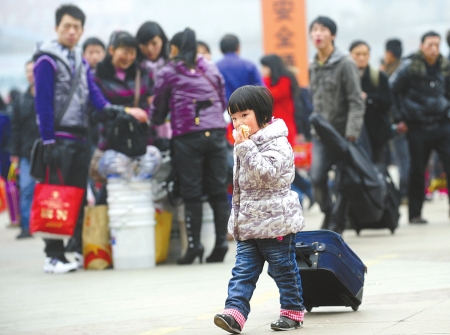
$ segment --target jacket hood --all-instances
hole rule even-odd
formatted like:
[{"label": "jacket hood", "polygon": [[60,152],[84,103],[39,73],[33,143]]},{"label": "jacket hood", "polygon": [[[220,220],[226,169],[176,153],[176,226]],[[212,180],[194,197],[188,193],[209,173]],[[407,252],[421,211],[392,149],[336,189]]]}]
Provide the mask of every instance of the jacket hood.
[{"label": "jacket hood", "polygon": [[335,48],[335,49],[332,54],[331,54],[329,59],[327,63],[331,65],[336,63],[343,59],[343,58],[347,56],[346,54],[339,49],[337,48]]},{"label": "jacket hood", "polygon": [[[346,54],[339,49],[337,48],[336,47],[325,64],[325,66],[329,66],[333,65],[341,60],[347,56]],[[312,63],[317,66],[318,65],[317,58],[317,53],[314,58]]]},{"label": "jacket hood", "polygon": [[286,137],[288,134],[288,129],[285,123],[282,119],[275,119],[266,127],[261,129],[249,138],[254,141],[256,145],[260,145],[264,143],[272,140],[279,137]]},{"label": "jacket hood", "polygon": [[[53,58],[57,58],[67,65],[70,69],[70,64],[64,52],[63,54],[63,46],[55,40],[51,41],[46,41],[37,44],[34,54],[34,60],[36,60],[40,55],[45,54],[49,55]],[[82,52],[80,46],[75,46],[74,50],[75,56],[75,64],[77,68],[82,61]]]},{"label": "jacket hood", "polygon": [[[183,62],[181,61],[176,62],[176,64],[173,60],[171,63],[173,65],[177,72],[181,73],[187,76],[196,77],[203,75],[197,71],[191,71],[191,69],[187,68]],[[195,69],[198,70],[202,71],[204,73],[207,71],[208,65],[207,61],[201,56],[199,56],[201,55],[197,56],[197,63]]]}]

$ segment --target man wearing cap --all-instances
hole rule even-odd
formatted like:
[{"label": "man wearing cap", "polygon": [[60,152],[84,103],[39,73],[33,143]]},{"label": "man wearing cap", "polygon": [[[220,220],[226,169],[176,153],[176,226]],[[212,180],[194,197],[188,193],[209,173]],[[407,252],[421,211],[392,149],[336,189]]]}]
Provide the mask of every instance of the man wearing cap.
[{"label": "man wearing cap", "polygon": [[[341,135],[350,141],[357,141],[363,125],[365,106],[361,92],[360,76],[356,65],[352,59],[335,47],[334,42],[336,35],[337,27],[334,21],[327,17],[319,16],[311,24],[309,28],[310,36],[318,52],[310,65],[310,81],[313,98],[314,112],[320,114],[333,125]],[[336,200],[333,204],[328,185],[328,172],[339,159],[323,143],[318,137],[313,136],[313,152],[311,172],[311,177],[314,189],[314,194],[325,216],[322,228],[333,230],[341,234],[344,229],[346,221],[347,201],[339,191],[336,192]]]}]

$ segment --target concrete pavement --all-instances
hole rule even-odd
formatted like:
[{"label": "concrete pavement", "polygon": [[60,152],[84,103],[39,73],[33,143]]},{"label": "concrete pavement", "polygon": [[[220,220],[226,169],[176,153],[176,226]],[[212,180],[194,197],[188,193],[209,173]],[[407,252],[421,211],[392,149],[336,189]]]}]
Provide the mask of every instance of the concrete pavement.
[{"label": "concrete pavement", "polygon": [[[4,221],[0,226],[0,335],[101,334],[150,335],[228,334],[213,324],[213,316],[222,310],[234,260],[234,242],[223,264],[194,264],[190,266],[178,266],[174,264],[164,264],[148,270],[122,271],[113,270],[99,271],[84,271],[63,275],[49,275],[42,271],[44,259],[42,240],[38,238],[16,241],[17,229],[6,228]],[[388,230],[364,230],[358,238],[353,230],[344,232],[344,239],[368,267],[362,304],[357,312],[345,307],[315,308],[311,313],[306,313],[304,327],[290,333],[307,335],[330,334],[363,335],[450,334],[450,224],[447,199],[437,199],[424,205],[424,216],[430,220],[429,225],[408,225],[406,219],[407,206],[402,206],[400,226],[393,236]],[[251,302],[252,310],[243,332],[248,335],[271,334],[270,323],[278,318],[279,302],[278,290],[270,277],[263,271]],[[322,217],[317,205],[305,213],[308,230],[319,229]]]}]

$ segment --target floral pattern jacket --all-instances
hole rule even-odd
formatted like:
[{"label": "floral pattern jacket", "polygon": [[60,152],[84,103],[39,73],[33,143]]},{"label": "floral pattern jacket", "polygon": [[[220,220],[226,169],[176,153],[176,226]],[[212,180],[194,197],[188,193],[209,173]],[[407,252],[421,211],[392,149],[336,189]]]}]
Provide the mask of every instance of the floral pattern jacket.
[{"label": "floral pattern jacket", "polygon": [[288,133],[287,127],[283,120],[275,119],[266,127],[251,135],[249,140],[235,146],[234,150],[233,193],[232,209],[228,225],[228,231],[238,240],[276,238],[301,231],[305,225],[300,202],[297,194],[289,189],[294,177],[295,169],[293,151],[286,137]]}]

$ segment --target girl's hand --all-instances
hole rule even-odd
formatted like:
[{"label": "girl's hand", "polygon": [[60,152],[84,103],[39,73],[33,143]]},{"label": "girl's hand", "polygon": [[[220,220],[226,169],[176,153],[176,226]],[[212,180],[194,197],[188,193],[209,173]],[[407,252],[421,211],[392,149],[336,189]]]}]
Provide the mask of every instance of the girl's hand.
[{"label": "girl's hand", "polygon": [[249,139],[247,138],[245,138],[242,132],[241,126],[237,129],[233,130],[233,136],[235,140],[235,145],[237,145],[244,142],[245,141]]}]

